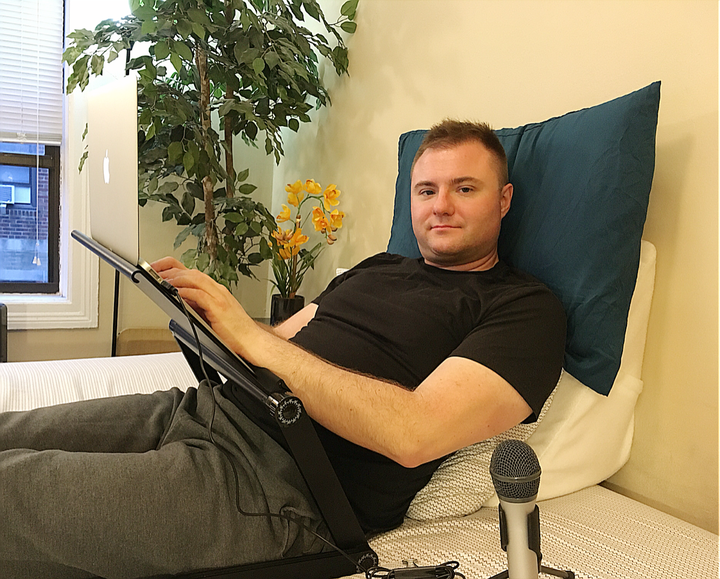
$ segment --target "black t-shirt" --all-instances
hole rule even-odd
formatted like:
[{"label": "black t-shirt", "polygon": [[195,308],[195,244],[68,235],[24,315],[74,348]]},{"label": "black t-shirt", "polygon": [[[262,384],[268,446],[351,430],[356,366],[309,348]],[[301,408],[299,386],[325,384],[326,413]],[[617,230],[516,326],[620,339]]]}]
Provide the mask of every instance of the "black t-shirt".
[{"label": "black t-shirt", "polygon": [[[415,389],[446,357],[457,356],[471,359],[489,368],[505,379],[522,395],[534,413],[527,421],[534,420],[557,382],[562,366],[565,338],[565,317],[561,304],[549,290],[533,277],[500,263],[486,272],[457,272],[426,265],[422,259],[409,259],[389,254],[378,254],[335,279],[314,302],[319,306],[315,316],[291,341],[337,365]],[[427,482],[442,459],[413,468],[406,468],[379,454],[354,444],[318,425],[318,434],[363,528],[368,532],[387,530],[399,525],[413,497]]]}]

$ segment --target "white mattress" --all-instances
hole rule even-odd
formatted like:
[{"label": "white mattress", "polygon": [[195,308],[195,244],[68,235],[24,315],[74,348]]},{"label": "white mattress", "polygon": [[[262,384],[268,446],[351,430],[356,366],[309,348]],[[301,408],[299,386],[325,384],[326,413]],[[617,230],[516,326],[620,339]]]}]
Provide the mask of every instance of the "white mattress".
[{"label": "white mattress", "polygon": [[[718,536],[602,487],[594,486],[566,496],[540,502],[541,532],[541,548],[544,565],[552,568],[572,570],[578,579],[712,579],[718,578]],[[468,517],[423,523],[408,521],[401,527],[371,540],[371,547],[378,553],[382,567],[403,567],[402,561],[415,559],[418,565],[437,565],[453,559],[460,563],[459,570],[469,579],[481,579],[490,577],[508,568],[506,556],[500,547],[498,517],[496,508],[486,507]]]},{"label": "white mattress", "polygon": [[178,387],[183,390],[198,383],[181,353],[154,355],[55,361],[10,363],[0,365],[0,411],[23,410],[67,402],[136,393],[146,393]]},{"label": "white mattress", "polygon": [[[573,570],[579,579],[716,579],[718,575],[718,536],[599,486],[592,486],[579,492],[541,502],[541,546],[544,566]],[[184,389],[197,383],[180,353],[122,358],[0,364],[0,411],[25,409],[64,402],[177,387]],[[374,538],[371,542],[385,568],[403,567],[402,560],[416,559],[418,565],[437,565],[453,559],[460,562],[460,570],[469,579],[486,579],[506,569],[506,556],[500,547],[497,510],[486,506],[471,516],[428,522],[408,521],[398,529]]]}]

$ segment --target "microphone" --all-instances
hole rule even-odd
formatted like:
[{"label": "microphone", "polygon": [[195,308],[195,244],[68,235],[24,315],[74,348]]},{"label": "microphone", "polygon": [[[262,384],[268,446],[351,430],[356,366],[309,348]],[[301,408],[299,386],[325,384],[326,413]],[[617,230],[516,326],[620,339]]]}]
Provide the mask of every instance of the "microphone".
[{"label": "microphone", "polygon": [[508,569],[490,579],[538,579],[540,572],[567,579],[574,579],[575,575],[572,571],[562,571],[549,568],[541,565],[539,508],[535,503],[539,488],[541,469],[537,456],[530,446],[521,441],[512,439],[503,441],[497,445],[491,457],[490,472],[495,489],[499,499],[499,510],[501,546],[507,552]]},{"label": "microphone", "polygon": [[537,457],[530,446],[520,440],[507,440],[498,444],[491,457],[490,472],[500,503],[499,508],[501,545],[508,555],[508,579],[538,579],[541,558],[540,545],[539,510],[535,502],[539,489],[541,470]]}]

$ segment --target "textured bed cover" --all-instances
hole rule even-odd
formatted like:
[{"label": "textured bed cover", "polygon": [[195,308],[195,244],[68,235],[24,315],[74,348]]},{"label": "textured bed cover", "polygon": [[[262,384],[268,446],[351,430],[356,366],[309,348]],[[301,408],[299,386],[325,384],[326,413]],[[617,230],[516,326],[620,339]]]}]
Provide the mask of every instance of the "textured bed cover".
[{"label": "textured bed cover", "polygon": [[[572,494],[539,503],[541,522],[541,547],[544,565],[556,569],[571,569],[578,579],[714,579],[718,577],[718,536],[602,487],[594,486]],[[470,516],[433,522],[418,523],[408,520],[400,528],[375,538],[369,543],[380,557],[381,565],[388,568],[403,567],[402,561],[414,559],[418,565],[437,565],[453,559],[460,563],[459,570],[469,579],[482,579],[490,577],[508,568],[506,556],[500,547],[497,509],[487,507]]]}]

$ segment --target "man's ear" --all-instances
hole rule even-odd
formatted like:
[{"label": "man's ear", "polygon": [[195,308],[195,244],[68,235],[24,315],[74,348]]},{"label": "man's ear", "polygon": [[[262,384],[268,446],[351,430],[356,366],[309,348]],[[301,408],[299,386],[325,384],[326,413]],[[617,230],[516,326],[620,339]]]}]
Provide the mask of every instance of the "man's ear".
[{"label": "man's ear", "polygon": [[513,186],[510,182],[502,188],[501,193],[501,197],[500,201],[501,207],[501,217],[504,217],[507,213],[509,211],[513,194]]}]

